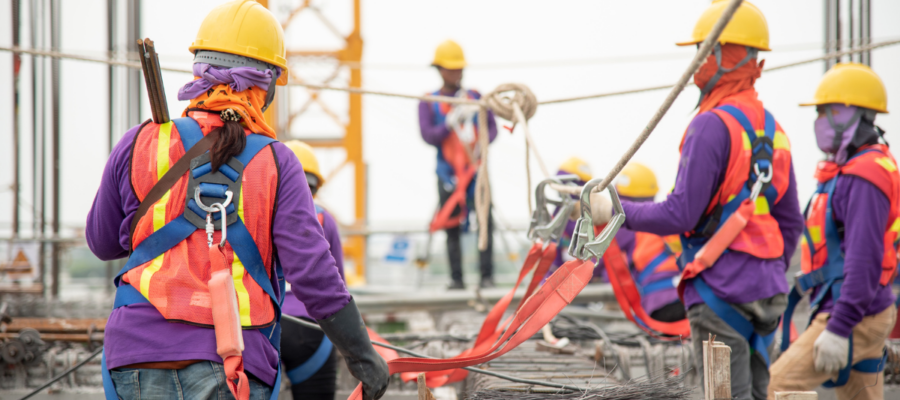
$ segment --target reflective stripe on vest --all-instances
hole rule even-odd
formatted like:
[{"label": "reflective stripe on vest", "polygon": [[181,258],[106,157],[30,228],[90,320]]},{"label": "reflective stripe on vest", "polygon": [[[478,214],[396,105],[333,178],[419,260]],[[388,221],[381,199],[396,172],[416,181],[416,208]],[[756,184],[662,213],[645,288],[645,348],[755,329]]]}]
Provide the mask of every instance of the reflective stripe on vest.
[{"label": "reflective stripe on vest", "polygon": [[756,114],[750,106],[738,102],[720,106],[712,110],[728,127],[730,138],[730,148],[729,161],[724,180],[713,198],[696,230],[682,235],[683,252],[679,263],[686,266],[709,238],[750,195],[752,184],[758,179],[753,167],[757,165],[763,175],[771,167],[772,179],[757,199],[754,215],[734,242],[730,243],[729,250],[747,253],[761,259],[774,259],[782,256],[784,252],[784,242],[777,222],[770,214],[770,208],[778,202],[786,191],[789,184],[791,160],[789,141],[772,115],[763,109],[758,110],[762,115],[762,121],[752,121],[746,116]]}]

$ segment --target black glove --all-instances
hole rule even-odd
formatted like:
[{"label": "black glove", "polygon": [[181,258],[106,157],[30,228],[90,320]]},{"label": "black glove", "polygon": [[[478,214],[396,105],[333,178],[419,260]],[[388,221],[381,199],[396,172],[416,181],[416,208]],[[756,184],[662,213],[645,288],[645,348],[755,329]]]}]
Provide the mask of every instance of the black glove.
[{"label": "black glove", "polygon": [[363,399],[368,400],[376,400],[382,397],[388,385],[390,376],[387,364],[383,358],[375,351],[368,336],[367,331],[354,300],[352,299],[345,307],[327,319],[317,321],[322,329],[344,358],[347,365],[352,375],[362,382],[363,388]]}]

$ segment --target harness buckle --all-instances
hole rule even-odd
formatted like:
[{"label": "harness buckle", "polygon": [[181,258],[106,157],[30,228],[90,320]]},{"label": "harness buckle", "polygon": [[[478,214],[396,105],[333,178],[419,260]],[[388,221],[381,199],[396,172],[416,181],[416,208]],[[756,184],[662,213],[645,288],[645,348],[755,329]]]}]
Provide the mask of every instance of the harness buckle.
[{"label": "harness buckle", "polygon": [[590,258],[601,258],[611,243],[619,229],[625,221],[625,215],[619,197],[613,185],[607,186],[615,213],[600,234],[595,237],[590,203],[590,195],[594,188],[601,182],[603,178],[598,178],[590,181],[583,187],[581,195],[581,216],[577,222],[568,251],[570,255],[581,260],[586,260]]}]

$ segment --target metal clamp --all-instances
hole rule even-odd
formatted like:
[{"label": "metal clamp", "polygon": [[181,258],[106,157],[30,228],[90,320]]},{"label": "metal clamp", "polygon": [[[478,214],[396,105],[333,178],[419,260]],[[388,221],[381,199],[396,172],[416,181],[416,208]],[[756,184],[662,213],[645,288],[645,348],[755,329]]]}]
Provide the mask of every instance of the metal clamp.
[{"label": "metal clamp", "polygon": [[625,215],[618,195],[613,185],[609,185],[607,189],[610,195],[615,213],[600,234],[595,237],[590,202],[590,195],[593,190],[603,179],[598,178],[590,181],[583,187],[581,195],[581,216],[577,221],[568,252],[570,256],[583,260],[591,258],[601,258],[611,243],[619,229],[625,221]]},{"label": "metal clamp", "polygon": [[[548,199],[545,192],[546,187],[551,183],[563,185],[567,184],[574,187],[573,183],[579,179],[576,175],[561,175],[563,176],[554,177],[543,180],[537,186],[535,194],[536,204],[527,234],[528,239],[533,241],[539,240],[546,245],[550,243],[559,241],[566,226],[572,209],[576,202],[567,194],[561,193],[560,200]],[[557,212],[555,216],[551,212],[548,207],[548,203],[557,206]]]},{"label": "metal clamp", "polygon": [[750,200],[755,202],[763,186],[771,181],[773,176],[773,169],[772,165],[768,165],[768,174],[762,175],[760,170],[758,162],[757,164],[754,164],[754,172],[757,176],[757,180],[752,187],[751,191]]},{"label": "metal clamp", "polygon": [[224,247],[227,237],[227,213],[226,209],[228,205],[230,205],[233,198],[233,192],[229,191],[226,191],[226,198],[224,203],[217,202],[212,204],[209,206],[204,205],[201,199],[201,190],[199,185],[195,190],[194,200],[201,209],[207,212],[206,219],[206,230],[209,248],[213,246],[213,236],[215,229],[212,215],[217,211],[221,213],[220,221],[222,221],[221,228],[222,233],[219,247]]}]

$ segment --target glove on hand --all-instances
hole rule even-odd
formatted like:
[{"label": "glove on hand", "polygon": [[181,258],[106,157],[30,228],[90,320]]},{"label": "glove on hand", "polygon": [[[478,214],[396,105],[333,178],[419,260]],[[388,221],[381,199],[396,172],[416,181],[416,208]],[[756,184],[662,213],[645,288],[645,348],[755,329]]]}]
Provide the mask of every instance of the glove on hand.
[{"label": "glove on hand", "polygon": [[612,216],[613,206],[609,197],[604,193],[595,191],[590,194],[591,212],[592,220],[594,225],[597,226],[605,224],[609,222]]},{"label": "glove on hand", "polygon": [[385,361],[373,348],[363,321],[354,300],[351,300],[345,307],[327,319],[317,321],[325,333],[339,351],[344,358],[351,374],[362,382],[364,400],[376,400],[382,397],[388,385],[390,377],[388,366]]},{"label": "glove on hand", "polygon": [[831,332],[825,329],[818,337],[814,343],[813,351],[814,367],[817,372],[837,373],[847,365],[849,349],[849,339]]}]

